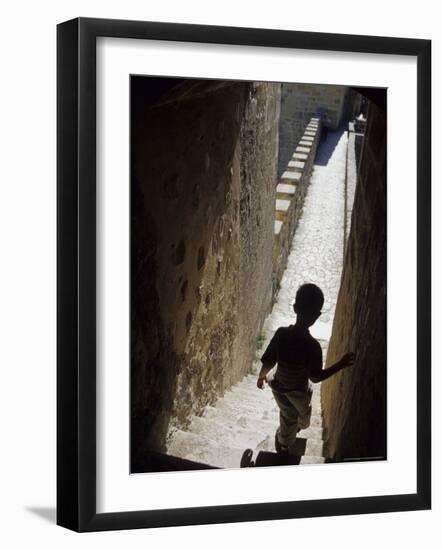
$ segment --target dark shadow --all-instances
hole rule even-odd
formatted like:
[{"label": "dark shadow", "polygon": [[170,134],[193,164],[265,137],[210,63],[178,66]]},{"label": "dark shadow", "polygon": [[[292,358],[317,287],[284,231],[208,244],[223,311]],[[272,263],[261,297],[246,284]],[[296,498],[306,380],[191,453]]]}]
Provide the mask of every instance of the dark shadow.
[{"label": "dark shadow", "polygon": [[295,442],[293,446],[293,450],[291,452],[296,455],[303,456],[305,453],[307,440],[304,438],[296,438]]},{"label": "dark shadow", "polygon": [[322,130],[324,138],[325,139],[321,139],[318,145],[316,156],[314,163],[316,165],[322,166],[326,166],[347,126],[347,122],[339,127],[336,131],[327,130],[325,133],[326,128]]},{"label": "dark shadow", "polygon": [[247,449],[244,453],[240,464],[241,468],[250,467],[263,467],[270,466],[293,465],[299,465],[302,457],[305,452],[307,440],[304,438],[297,438],[292,451],[290,454],[265,451],[260,451],[254,460],[252,460],[253,451],[251,449]]},{"label": "dark shadow", "polygon": [[300,465],[301,456],[295,455],[278,453],[274,452],[261,451],[257,456],[255,462],[253,466],[256,467],[274,466],[295,465]]},{"label": "dark shadow", "polygon": [[352,87],[351,89],[360,94],[373,103],[380,109],[385,113],[387,108],[387,88],[379,88],[369,87],[371,88],[363,87]]},{"label": "dark shadow", "polygon": [[[149,452],[165,453],[167,431],[173,408],[180,412],[180,420],[188,418],[193,411],[193,393],[201,381],[191,373],[199,368],[196,359],[192,363],[185,351],[194,336],[193,326],[200,322],[200,311],[208,307],[212,298],[210,286],[202,284],[210,259],[216,258],[224,229],[221,222],[226,211],[234,212],[232,167],[248,90],[245,84],[237,83],[228,86],[222,81],[209,81],[131,77],[131,287],[131,472],[149,471],[164,471],[164,461],[168,462],[170,469],[184,469],[173,460],[158,459]],[[220,342],[214,336],[202,351],[217,359]],[[226,270],[219,260],[213,279],[222,275]]]},{"label": "dark shadow", "polygon": [[56,508],[54,507],[26,507],[26,510],[31,513],[49,522],[50,523],[55,524],[56,522]]},{"label": "dark shadow", "polygon": [[153,472],[185,471],[190,470],[218,469],[216,467],[203,463],[193,461],[157,452],[151,451],[141,455],[143,456],[138,455],[138,461],[132,460],[131,471],[132,474],[138,473]]}]

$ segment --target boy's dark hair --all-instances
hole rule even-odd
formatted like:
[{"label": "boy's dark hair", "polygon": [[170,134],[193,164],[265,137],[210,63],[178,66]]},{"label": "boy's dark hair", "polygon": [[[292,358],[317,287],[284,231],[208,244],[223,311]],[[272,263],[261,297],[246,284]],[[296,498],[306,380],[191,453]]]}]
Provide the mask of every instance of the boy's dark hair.
[{"label": "boy's dark hair", "polygon": [[323,293],[320,288],[316,285],[311,283],[307,283],[300,286],[296,294],[295,304],[297,308],[299,313],[312,313],[320,311],[324,303],[324,297]]}]

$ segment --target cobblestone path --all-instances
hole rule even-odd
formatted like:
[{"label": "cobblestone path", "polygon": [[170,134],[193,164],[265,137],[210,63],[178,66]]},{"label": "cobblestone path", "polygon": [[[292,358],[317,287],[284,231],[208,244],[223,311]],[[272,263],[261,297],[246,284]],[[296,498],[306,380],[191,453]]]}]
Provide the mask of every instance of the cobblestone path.
[{"label": "cobblestone path", "polygon": [[[320,143],[310,184],[305,201],[304,210],[294,237],[286,269],[283,275],[277,300],[263,327],[264,349],[278,327],[295,323],[292,306],[297,288],[306,281],[319,285],[324,292],[325,302],[321,317],[311,329],[312,335],[320,341],[325,359],[341,277],[344,231],[344,191],[347,145],[347,133],[329,132],[326,140]],[[201,417],[193,417],[189,431],[176,430],[169,435],[168,454],[226,468],[238,468],[244,449],[249,448],[254,449],[254,455],[261,450],[274,451],[274,436],[278,423],[279,413],[270,389],[259,390],[256,386],[256,374],[247,376],[229,391],[212,406],[207,406]],[[320,398],[320,384],[313,384],[312,419],[309,429],[299,432],[298,438],[306,438],[306,447],[300,463],[323,463],[322,418]],[[260,369],[261,364],[258,359],[254,365],[255,373]]]}]

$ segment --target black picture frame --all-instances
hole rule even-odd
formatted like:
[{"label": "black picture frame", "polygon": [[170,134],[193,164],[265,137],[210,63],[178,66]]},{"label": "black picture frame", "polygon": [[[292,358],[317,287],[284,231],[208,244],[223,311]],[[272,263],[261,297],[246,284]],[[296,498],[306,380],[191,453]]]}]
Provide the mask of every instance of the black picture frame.
[{"label": "black picture frame", "polygon": [[[431,248],[431,40],[348,35],[248,28],[82,18],[57,25],[57,231],[57,524],[78,532],[281,519],[430,509],[431,505],[431,377],[430,371]],[[417,60],[417,315],[417,492],[413,494],[233,505],[107,513],[96,513],[96,171],[96,37],[111,37],[318,50],[415,56]]]}]

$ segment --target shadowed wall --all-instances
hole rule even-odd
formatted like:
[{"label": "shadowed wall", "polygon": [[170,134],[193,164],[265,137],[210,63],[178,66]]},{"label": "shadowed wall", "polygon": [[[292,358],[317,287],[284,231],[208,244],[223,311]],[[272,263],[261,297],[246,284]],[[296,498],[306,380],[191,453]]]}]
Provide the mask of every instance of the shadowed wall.
[{"label": "shadowed wall", "polygon": [[350,232],[331,338],[327,358],[327,366],[331,365],[345,353],[351,351],[356,352],[356,364],[324,382],[321,387],[327,456],[341,458],[374,457],[386,457],[386,155],[386,117],[383,109],[370,102],[367,130],[363,148],[358,182],[355,195]]},{"label": "shadowed wall", "polygon": [[132,82],[131,262],[132,268],[131,312],[131,429],[132,463],[148,449],[164,450],[167,432],[171,424],[185,428],[191,414],[197,414],[251,369],[257,336],[264,318],[270,307],[275,187],[276,177],[279,86],[271,84],[206,81],[174,81],[169,84],[168,79],[158,79],[134,78]]}]

